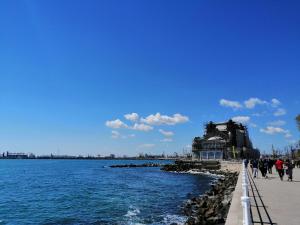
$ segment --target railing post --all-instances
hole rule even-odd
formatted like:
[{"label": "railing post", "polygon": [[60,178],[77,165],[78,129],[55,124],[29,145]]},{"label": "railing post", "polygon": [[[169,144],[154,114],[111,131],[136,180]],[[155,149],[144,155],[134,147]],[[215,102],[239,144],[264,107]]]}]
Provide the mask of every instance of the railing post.
[{"label": "railing post", "polygon": [[252,225],[252,221],[250,213],[250,201],[248,187],[249,183],[248,182],[248,176],[245,164],[245,161],[243,161],[242,168],[242,193],[241,201],[243,209],[243,225]]}]

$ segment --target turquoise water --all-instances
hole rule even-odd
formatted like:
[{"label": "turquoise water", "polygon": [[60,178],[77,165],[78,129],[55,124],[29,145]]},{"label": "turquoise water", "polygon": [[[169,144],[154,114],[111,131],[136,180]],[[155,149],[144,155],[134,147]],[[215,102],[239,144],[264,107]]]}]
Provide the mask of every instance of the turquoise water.
[{"label": "turquoise water", "polygon": [[[208,189],[213,178],[202,175],[179,174],[162,171],[158,168],[111,168],[107,167],[114,164],[143,163],[146,161],[110,160],[103,161],[83,160],[0,160],[0,224],[73,224],[123,224],[170,224],[174,222],[183,223],[185,219],[181,211],[184,201],[202,193]],[[158,161],[162,163],[167,161]]]}]

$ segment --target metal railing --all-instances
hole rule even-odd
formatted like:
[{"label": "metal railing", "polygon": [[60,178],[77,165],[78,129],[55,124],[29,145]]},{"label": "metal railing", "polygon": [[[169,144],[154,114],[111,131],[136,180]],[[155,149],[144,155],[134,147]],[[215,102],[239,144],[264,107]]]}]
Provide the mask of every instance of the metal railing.
[{"label": "metal railing", "polygon": [[249,193],[248,189],[249,183],[248,175],[246,165],[245,167],[245,163],[243,160],[242,169],[242,194],[241,201],[243,209],[243,225],[252,225],[252,220],[250,210],[250,202]]}]

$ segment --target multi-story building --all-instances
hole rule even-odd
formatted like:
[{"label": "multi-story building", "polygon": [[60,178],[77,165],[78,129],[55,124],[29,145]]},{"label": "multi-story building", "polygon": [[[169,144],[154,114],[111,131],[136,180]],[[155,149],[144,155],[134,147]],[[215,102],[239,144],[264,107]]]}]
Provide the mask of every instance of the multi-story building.
[{"label": "multi-story building", "polygon": [[193,159],[228,159],[251,158],[255,158],[259,157],[259,151],[256,149],[254,149],[248,133],[247,127],[241,124],[239,124],[231,120],[227,121],[229,122],[217,123],[209,122],[205,128],[205,134],[201,137],[195,137],[192,146]]},{"label": "multi-story building", "polygon": [[[5,158],[10,159],[26,159],[30,158],[28,156],[28,154],[22,153],[16,153],[6,152],[6,154]],[[4,154],[3,155],[4,157]]]}]

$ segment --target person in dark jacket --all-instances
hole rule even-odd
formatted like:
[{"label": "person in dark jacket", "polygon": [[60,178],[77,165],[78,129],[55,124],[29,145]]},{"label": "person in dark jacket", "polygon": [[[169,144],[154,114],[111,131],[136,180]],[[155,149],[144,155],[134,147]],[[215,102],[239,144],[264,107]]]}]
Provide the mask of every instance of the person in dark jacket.
[{"label": "person in dark jacket", "polygon": [[264,160],[262,159],[260,159],[258,163],[258,166],[260,171],[262,175],[262,177],[265,177],[265,169]]},{"label": "person in dark jacket", "polygon": [[244,160],[244,164],[247,170],[248,167],[249,161],[248,159],[247,159]]},{"label": "person in dark jacket", "polygon": [[293,170],[294,166],[292,162],[288,159],[287,159],[285,164],[287,172],[288,177],[288,181],[292,181],[293,177]]},{"label": "person in dark jacket", "polygon": [[269,174],[272,174],[272,168],[274,164],[273,160],[269,158],[268,161],[268,170]]},{"label": "person in dark jacket", "polygon": [[255,158],[252,162],[253,174],[253,178],[256,178],[258,174],[258,162]]},{"label": "person in dark jacket", "polygon": [[264,169],[264,174],[265,176],[263,177],[268,178],[267,174],[268,170],[268,163],[267,159],[264,159],[263,162],[263,168],[264,166],[263,171]]}]

